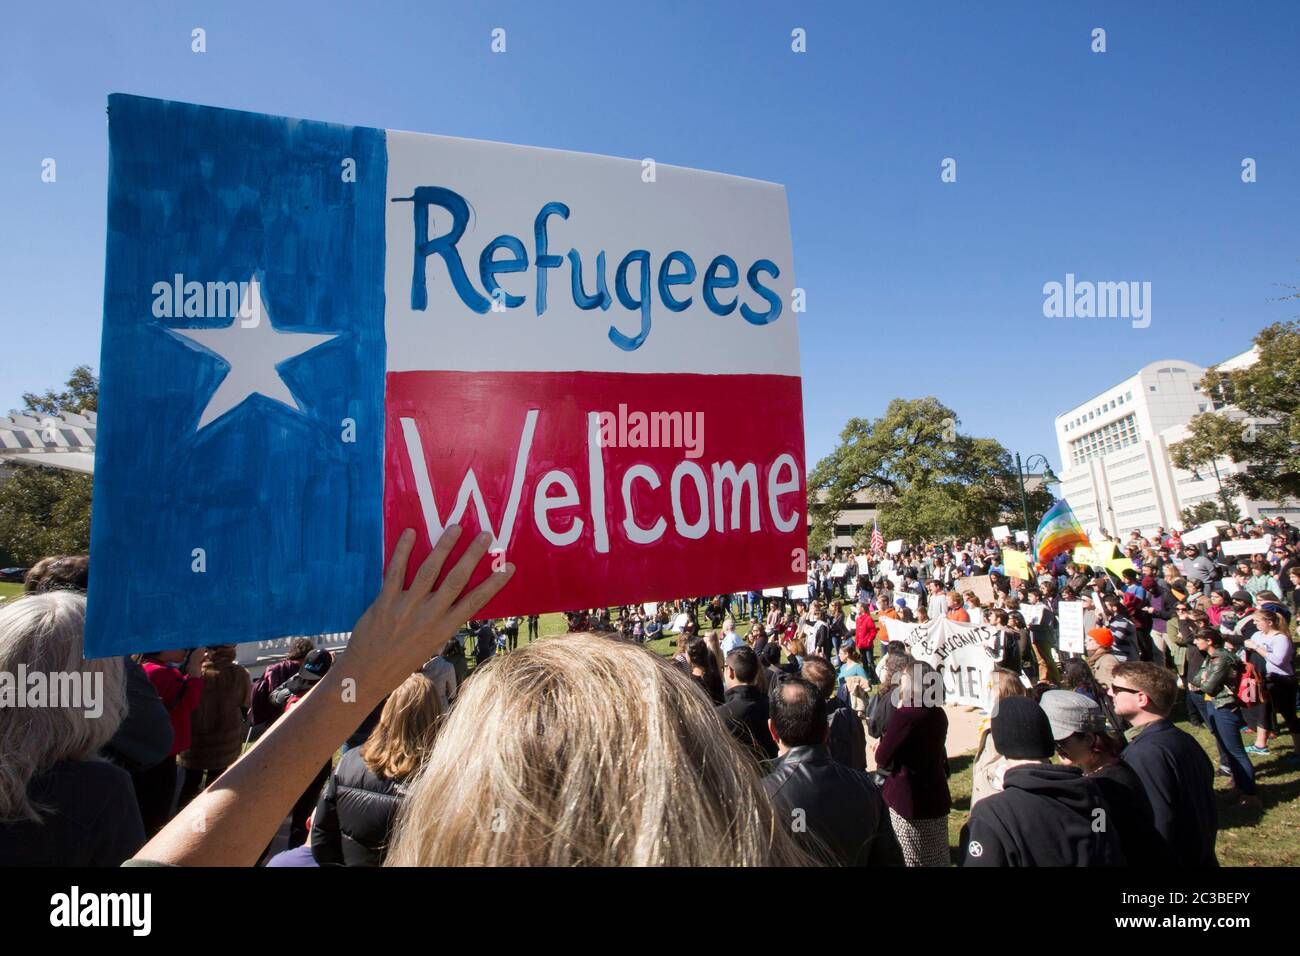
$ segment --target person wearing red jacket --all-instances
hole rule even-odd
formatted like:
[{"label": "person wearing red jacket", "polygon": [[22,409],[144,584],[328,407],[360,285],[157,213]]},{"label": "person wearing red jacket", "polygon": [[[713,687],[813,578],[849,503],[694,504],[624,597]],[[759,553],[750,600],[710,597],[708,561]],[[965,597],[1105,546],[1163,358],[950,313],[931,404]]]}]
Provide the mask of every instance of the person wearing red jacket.
[{"label": "person wearing red jacket", "polygon": [[198,651],[183,649],[148,653],[143,656],[141,664],[169,715],[173,731],[173,742],[169,755],[157,765],[132,774],[146,835],[150,839],[170,820],[175,811],[178,787],[177,755],[189,748],[191,740],[191,717],[199,702],[203,685],[201,670],[204,655]]},{"label": "person wearing red jacket", "polygon": [[874,649],[877,633],[877,626],[865,600],[859,600],[855,624],[855,634],[854,643],[861,656],[863,666],[873,683],[879,682],[874,663]]}]

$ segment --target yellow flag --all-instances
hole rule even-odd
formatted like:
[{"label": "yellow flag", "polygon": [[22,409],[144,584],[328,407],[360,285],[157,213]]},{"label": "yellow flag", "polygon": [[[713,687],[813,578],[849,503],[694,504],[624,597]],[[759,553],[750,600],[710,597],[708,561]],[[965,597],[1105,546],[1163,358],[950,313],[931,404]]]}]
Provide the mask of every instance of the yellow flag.
[{"label": "yellow flag", "polygon": [[1117,576],[1122,577],[1122,573],[1126,570],[1130,570],[1137,571],[1136,567],[1129,558],[1122,556],[1107,559],[1104,563],[1106,569]]},{"label": "yellow flag", "polygon": [[1030,570],[1027,555],[1023,552],[1007,549],[1003,549],[1003,566],[1004,572],[1008,578],[1016,578],[1026,581],[1030,580]]}]

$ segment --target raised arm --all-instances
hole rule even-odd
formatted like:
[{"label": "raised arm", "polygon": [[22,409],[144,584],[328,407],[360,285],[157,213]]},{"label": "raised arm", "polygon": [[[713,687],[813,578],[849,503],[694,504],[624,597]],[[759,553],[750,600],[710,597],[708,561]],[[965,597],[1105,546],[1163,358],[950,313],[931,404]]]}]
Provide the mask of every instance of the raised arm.
[{"label": "raised arm", "polygon": [[490,535],[479,535],[436,590],[432,587],[461,533],[454,524],[445,531],[417,573],[409,590],[402,587],[415,535],[409,528],[397,542],[380,594],[354,627],[347,651],[307,695],[214,783],[197,797],[137,853],[135,860],[180,865],[209,866],[253,866],[300,795],[321,767],[379,701],[444,646],[451,636],[504,586],[515,570],[509,563],[457,600],[489,546]]}]

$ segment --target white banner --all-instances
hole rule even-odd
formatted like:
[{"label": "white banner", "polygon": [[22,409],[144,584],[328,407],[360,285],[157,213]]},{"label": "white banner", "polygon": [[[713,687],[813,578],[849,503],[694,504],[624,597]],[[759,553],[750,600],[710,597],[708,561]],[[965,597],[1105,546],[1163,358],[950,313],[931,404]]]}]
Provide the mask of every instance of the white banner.
[{"label": "white banner", "polygon": [[1271,546],[1272,538],[1271,534],[1260,538],[1223,541],[1220,547],[1222,552],[1226,556],[1261,554],[1267,553]]},{"label": "white banner", "polygon": [[945,618],[923,624],[909,624],[889,618],[882,618],[891,641],[898,640],[906,644],[912,656],[930,664],[942,673],[945,687],[945,703],[966,705],[987,709],[987,695],[992,670],[1002,658],[1004,633],[1014,640],[1015,634],[987,626],[958,623]]},{"label": "white banner", "polygon": [[1219,536],[1218,528],[1215,523],[1208,523],[1200,526],[1182,535],[1181,540],[1184,545],[1194,545],[1209,541]]},{"label": "white banner", "polygon": [[805,601],[809,599],[810,593],[809,586],[805,584],[803,585],[792,585],[784,589],[779,587],[775,588],[765,588],[762,592],[765,597],[783,598],[783,591],[787,593],[790,600],[801,600]]},{"label": "white banner", "polygon": [[832,564],[831,571],[831,575],[832,579],[838,579],[843,577],[846,573],[849,565],[845,562],[836,562]]},{"label": "white banner", "polygon": [[901,553],[903,542],[900,538],[899,540],[887,542],[886,548],[886,552],[891,555],[893,555]]},{"label": "white banner", "polygon": [[1009,526],[1004,525],[991,528],[991,533],[993,538],[996,542],[1000,542],[1010,537],[1011,535]]}]

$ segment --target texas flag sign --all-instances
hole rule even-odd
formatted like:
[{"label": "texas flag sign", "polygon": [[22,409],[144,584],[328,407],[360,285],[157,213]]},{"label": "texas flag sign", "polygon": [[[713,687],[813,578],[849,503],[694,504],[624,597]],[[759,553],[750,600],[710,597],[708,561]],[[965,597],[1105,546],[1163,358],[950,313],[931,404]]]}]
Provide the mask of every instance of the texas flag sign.
[{"label": "texas flag sign", "polygon": [[377,592],[386,558],[404,528],[418,532],[413,570],[447,524],[492,535],[492,562],[516,564],[516,576],[482,613],[492,618],[802,583],[806,578],[805,470],[793,266],[784,188],[773,184],[640,161],[298,120],[116,94],[109,99],[110,165],[104,323],[86,650],[96,656],[348,630]]}]

